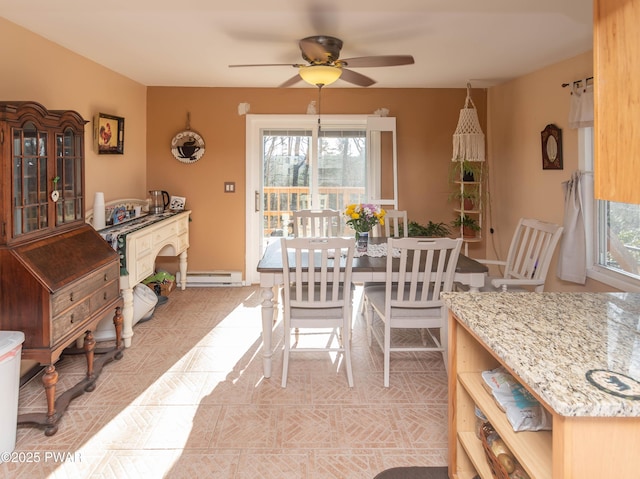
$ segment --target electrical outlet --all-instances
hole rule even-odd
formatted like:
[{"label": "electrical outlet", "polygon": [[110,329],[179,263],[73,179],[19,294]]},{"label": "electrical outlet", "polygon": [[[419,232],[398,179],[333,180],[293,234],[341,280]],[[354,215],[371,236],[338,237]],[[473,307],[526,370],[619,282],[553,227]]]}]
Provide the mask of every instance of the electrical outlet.
[{"label": "electrical outlet", "polygon": [[224,185],[224,192],[227,193],[234,193],[235,191],[235,182],[225,182]]}]

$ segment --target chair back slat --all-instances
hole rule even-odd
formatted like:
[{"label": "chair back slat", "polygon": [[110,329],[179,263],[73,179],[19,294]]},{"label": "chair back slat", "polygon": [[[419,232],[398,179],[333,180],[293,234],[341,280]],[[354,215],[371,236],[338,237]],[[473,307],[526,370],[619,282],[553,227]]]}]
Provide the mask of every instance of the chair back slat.
[{"label": "chair back slat", "polygon": [[440,292],[452,290],[454,274],[462,243],[462,239],[436,238],[432,239],[422,238],[388,238],[388,251],[400,250],[400,258],[397,273],[397,280],[394,279],[393,260],[391,255],[387,256],[386,301],[390,309],[397,308],[430,308],[443,306],[440,297]]},{"label": "chair back slat", "polygon": [[350,285],[354,250],[354,241],[346,238],[281,238],[281,245],[283,262],[285,307],[325,308],[343,306],[344,300],[341,286]]},{"label": "chair back slat", "polygon": [[334,237],[338,236],[340,228],[340,214],[337,210],[326,209],[322,210],[299,210],[293,212],[293,232],[295,237]]},{"label": "chair back slat", "polygon": [[540,279],[546,277],[552,256],[563,230],[561,226],[532,219],[521,219],[514,234],[505,265],[504,277],[516,279]]},{"label": "chair back slat", "polygon": [[408,237],[408,225],[407,212],[403,210],[388,209],[390,210],[385,210],[384,225],[382,226],[378,224],[373,228],[372,233],[374,237],[387,237],[385,238],[394,237],[396,238],[401,237]]}]

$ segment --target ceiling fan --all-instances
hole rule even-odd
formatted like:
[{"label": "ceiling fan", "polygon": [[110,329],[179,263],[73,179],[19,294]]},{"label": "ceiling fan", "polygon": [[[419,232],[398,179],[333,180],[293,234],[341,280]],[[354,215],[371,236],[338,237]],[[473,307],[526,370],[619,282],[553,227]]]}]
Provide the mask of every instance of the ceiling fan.
[{"label": "ceiling fan", "polygon": [[289,87],[302,80],[314,86],[323,87],[341,79],[358,86],[367,87],[375,84],[375,80],[354,71],[349,68],[379,67],[408,65],[414,63],[414,58],[410,55],[390,55],[370,56],[341,59],[339,57],[343,44],[342,40],[331,36],[319,35],[304,38],[298,42],[303,58],[308,64],[257,64],[229,65],[229,67],[285,66],[291,66],[298,69],[298,74],[278,86],[283,87]]}]

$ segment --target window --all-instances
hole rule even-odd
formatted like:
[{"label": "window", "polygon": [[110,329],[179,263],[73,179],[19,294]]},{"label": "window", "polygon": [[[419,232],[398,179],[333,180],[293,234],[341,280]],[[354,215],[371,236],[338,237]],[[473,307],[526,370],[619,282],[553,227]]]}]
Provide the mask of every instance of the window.
[{"label": "window", "polygon": [[[623,291],[640,291],[640,205],[614,202],[594,199],[593,182],[586,182],[584,197],[593,201],[585,201],[585,224],[587,232],[588,277],[612,286]],[[593,128],[580,128],[579,132],[581,167],[587,171],[593,171]]]}]

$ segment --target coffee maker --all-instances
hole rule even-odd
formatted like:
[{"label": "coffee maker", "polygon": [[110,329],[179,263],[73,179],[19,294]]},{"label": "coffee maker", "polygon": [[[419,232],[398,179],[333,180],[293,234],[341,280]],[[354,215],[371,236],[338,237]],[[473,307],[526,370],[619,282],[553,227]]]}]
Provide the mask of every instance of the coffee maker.
[{"label": "coffee maker", "polygon": [[163,190],[149,190],[149,214],[159,214],[164,212],[165,208],[169,205],[170,199],[168,192]]}]

